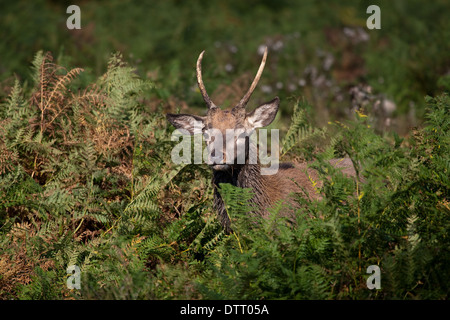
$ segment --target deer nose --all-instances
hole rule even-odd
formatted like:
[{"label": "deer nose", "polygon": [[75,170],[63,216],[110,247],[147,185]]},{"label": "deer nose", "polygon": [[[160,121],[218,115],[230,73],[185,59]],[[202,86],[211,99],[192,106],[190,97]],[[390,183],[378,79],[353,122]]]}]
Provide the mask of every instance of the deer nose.
[{"label": "deer nose", "polygon": [[225,171],[229,169],[230,167],[230,165],[226,164],[217,164],[209,166],[215,171]]},{"label": "deer nose", "polygon": [[217,171],[223,171],[228,170],[229,166],[226,162],[225,155],[222,151],[213,150],[209,153],[208,160],[208,164],[212,170]]},{"label": "deer nose", "polygon": [[224,164],[226,160],[223,152],[215,150],[212,150],[209,155],[208,159],[208,163],[209,165]]}]

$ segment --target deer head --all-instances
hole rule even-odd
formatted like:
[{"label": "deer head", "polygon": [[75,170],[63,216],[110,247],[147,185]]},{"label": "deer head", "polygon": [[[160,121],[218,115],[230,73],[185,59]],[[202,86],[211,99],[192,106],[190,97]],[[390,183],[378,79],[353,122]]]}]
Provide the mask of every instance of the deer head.
[{"label": "deer head", "polygon": [[167,114],[167,119],[178,129],[183,129],[188,134],[203,134],[207,145],[209,155],[208,160],[208,164],[215,171],[222,171],[230,169],[232,166],[245,163],[248,156],[249,142],[249,138],[255,129],[269,125],[274,119],[278,110],[280,99],[277,97],[270,101],[259,106],[251,112],[246,112],[246,106],[260,79],[264,68],[267,56],[267,48],[266,48],[258,71],[248,91],[235,107],[228,110],[223,110],[214,103],[209,96],[205,88],[202,78],[202,70],[201,65],[204,53],[204,51],[200,54],[197,61],[196,70],[198,86],[208,109],[206,116],[201,116],[186,114]]}]

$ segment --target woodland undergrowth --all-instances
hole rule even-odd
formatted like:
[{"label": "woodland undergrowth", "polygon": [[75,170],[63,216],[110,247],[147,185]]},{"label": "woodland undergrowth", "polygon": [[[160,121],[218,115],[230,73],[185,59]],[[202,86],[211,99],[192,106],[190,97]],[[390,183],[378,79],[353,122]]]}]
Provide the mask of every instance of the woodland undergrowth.
[{"label": "woodland undergrowth", "polygon": [[[141,79],[118,53],[111,56],[106,73],[94,81],[88,81],[82,68],[67,69],[55,62],[51,54],[38,52],[32,64],[33,83],[16,81],[8,98],[0,103],[0,298],[5,299],[447,299],[449,295],[450,157],[450,97],[445,93],[436,97],[426,97],[427,121],[421,128],[413,128],[408,136],[400,137],[394,133],[381,136],[372,130],[371,117],[363,110],[356,110],[354,121],[329,123],[327,127],[317,128],[308,121],[309,103],[301,99],[295,103],[290,127],[282,139],[282,160],[310,161],[310,166],[317,169],[323,182],[323,200],[312,200],[299,195],[295,221],[287,221],[282,214],[285,207],[273,206],[268,220],[249,216],[251,191],[224,184],[221,188],[234,233],[225,234],[212,208],[212,194],[209,169],[202,165],[173,165],[169,154],[174,145],[170,138],[173,129],[165,120],[163,106],[151,107],[149,101],[162,90],[149,81]],[[350,156],[357,173],[356,177],[348,177],[327,163],[327,159]],[[371,265],[379,265],[381,272],[381,289],[368,290],[366,269]],[[67,266],[77,265],[81,271],[80,289],[67,289]]]}]

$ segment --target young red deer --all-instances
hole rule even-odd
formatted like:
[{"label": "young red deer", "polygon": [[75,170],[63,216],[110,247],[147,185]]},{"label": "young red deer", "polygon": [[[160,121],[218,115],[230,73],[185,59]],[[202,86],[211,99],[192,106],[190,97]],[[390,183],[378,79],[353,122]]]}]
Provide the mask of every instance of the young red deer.
[{"label": "young red deer", "polygon": [[[257,213],[263,216],[267,215],[267,209],[278,201],[282,200],[290,202],[290,196],[295,193],[301,193],[306,192],[310,198],[315,199],[320,197],[313,183],[319,177],[314,170],[307,168],[306,164],[281,163],[276,174],[268,175],[261,174],[261,166],[259,161],[249,161],[249,154],[258,147],[249,141],[249,137],[256,128],[268,126],[274,119],[277,113],[280,101],[278,97],[269,102],[262,104],[251,112],[246,112],[246,106],[260,78],[266,62],[267,52],[266,48],[258,71],[248,91],[235,107],[230,110],[223,110],[214,104],[208,95],[202,80],[201,63],[203,58],[204,50],[199,56],[196,69],[198,86],[208,109],[207,116],[201,116],[186,114],[167,114],[167,118],[176,128],[185,130],[190,134],[202,133],[207,136],[210,130],[219,130],[225,136],[227,130],[231,129],[245,133],[245,148],[238,148],[239,140],[238,135],[234,137],[234,141],[230,139],[223,139],[222,149],[206,139],[209,155],[208,162],[213,172],[212,182],[214,187],[214,206],[218,213],[219,219],[226,230],[230,232],[230,221],[218,189],[220,183],[227,183],[244,188],[251,188],[254,194],[252,201],[259,209]],[[350,159],[335,159],[330,162],[337,167],[344,168],[345,173],[353,175],[353,171]],[[244,161],[237,161],[239,155],[239,150],[244,150]],[[221,154],[220,162],[210,155]],[[226,146],[227,142],[234,145],[228,150]],[[230,153],[229,150],[238,150],[238,151]],[[303,187],[303,191],[298,185]]]}]

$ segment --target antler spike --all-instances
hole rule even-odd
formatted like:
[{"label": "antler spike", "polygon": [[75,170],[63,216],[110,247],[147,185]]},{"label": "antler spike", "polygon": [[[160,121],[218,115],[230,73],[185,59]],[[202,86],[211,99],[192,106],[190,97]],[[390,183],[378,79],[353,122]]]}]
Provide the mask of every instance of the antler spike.
[{"label": "antler spike", "polygon": [[202,51],[199,56],[196,67],[197,80],[199,89],[208,108],[209,109],[217,108],[217,107],[212,101],[206,91],[202,78],[202,71],[201,64],[203,57],[205,51]]},{"label": "antler spike", "polygon": [[268,49],[266,46],[263,56],[260,66],[256,75],[248,91],[243,98],[242,98],[237,106],[239,108],[245,108],[249,100],[259,81],[261,76],[264,69],[267,56]]}]

